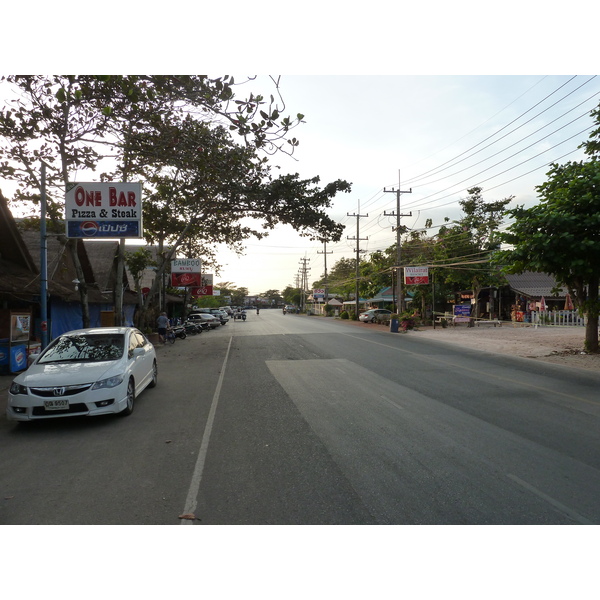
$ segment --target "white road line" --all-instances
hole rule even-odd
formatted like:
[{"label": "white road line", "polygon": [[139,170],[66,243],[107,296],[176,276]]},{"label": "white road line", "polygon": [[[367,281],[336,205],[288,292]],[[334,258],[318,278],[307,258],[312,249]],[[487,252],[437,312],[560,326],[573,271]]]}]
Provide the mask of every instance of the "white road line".
[{"label": "white road line", "polygon": [[[193,514],[197,505],[197,500],[209,443],[221,390],[229,354],[233,338],[233,335],[230,339],[215,391],[213,397],[211,406],[202,439],[200,448],[191,481],[186,500],[183,514]],[[181,519],[179,524],[191,524],[194,522],[189,519]]]},{"label": "white road line", "polygon": [[549,496],[539,490],[525,481],[514,475],[507,473],[507,477],[513,481],[526,489],[544,500],[571,519],[582,524],[588,525],[595,524],[575,511],[571,509]]}]

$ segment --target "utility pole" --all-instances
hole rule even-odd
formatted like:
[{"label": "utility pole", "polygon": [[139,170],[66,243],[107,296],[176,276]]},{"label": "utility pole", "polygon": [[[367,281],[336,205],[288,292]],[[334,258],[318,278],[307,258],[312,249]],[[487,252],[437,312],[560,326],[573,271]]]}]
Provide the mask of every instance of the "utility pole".
[{"label": "utility pole", "polygon": [[304,258],[299,261],[302,265],[301,270],[300,268],[302,284],[301,289],[301,308],[304,312],[305,304],[305,292],[307,288],[307,273],[310,269],[310,267],[307,267],[307,263],[311,260],[308,258]]},{"label": "utility pole", "polygon": [[359,259],[360,253],[359,242],[362,240],[368,240],[368,238],[359,238],[359,219],[364,217],[368,217],[368,214],[364,215],[360,215],[360,201],[358,207],[358,213],[353,214],[347,213],[347,216],[356,217],[357,221],[357,230],[356,237],[352,237],[348,236],[347,239],[352,240],[356,240],[356,275],[355,298],[355,305],[356,315],[358,318],[359,308]]},{"label": "utility pole", "polygon": [[384,188],[384,192],[389,193],[395,193],[397,198],[397,207],[395,212],[388,213],[384,211],[385,216],[397,216],[396,227],[392,229],[396,230],[397,248],[397,282],[397,311],[399,314],[403,312],[405,306],[402,288],[401,253],[401,236],[402,230],[400,224],[400,218],[403,217],[412,216],[412,212],[408,214],[401,214],[400,207],[400,198],[402,193],[412,193],[412,188],[407,191],[402,191],[400,188],[400,170],[399,173],[399,185],[397,191],[393,188],[389,190]]},{"label": "utility pole", "polygon": [[322,239],[324,247],[324,251],[317,251],[317,254],[324,254],[324,270],[325,294],[324,298],[325,306],[327,306],[328,300],[328,283],[327,276],[328,278],[327,269],[327,254],[333,253],[333,251],[327,252],[326,247],[326,239]]}]

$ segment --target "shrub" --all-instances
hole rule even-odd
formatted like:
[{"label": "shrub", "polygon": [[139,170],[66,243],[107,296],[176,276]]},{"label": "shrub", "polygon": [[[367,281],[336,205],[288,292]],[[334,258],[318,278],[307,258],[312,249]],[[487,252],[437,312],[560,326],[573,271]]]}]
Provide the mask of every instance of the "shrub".
[{"label": "shrub", "polygon": [[340,314],[340,318],[343,319],[349,319],[349,315],[348,311],[342,311]]}]

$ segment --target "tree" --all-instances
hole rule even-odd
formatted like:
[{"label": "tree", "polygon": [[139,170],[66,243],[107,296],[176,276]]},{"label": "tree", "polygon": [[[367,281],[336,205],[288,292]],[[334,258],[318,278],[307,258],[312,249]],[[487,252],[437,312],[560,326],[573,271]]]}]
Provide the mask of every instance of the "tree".
[{"label": "tree", "polygon": [[291,305],[300,306],[302,301],[303,293],[300,288],[295,288],[291,286],[287,286],[283,292],[283,299],[285,303]]},{"label": "tree", "polygon": [[499,239],[511,248],[497,252],[495,259],[508,273],[521,273],[527,270],[552,274],[559,284],[567,287],[577,308],[587,316],[585,339],[585,349],[589,352],[598,352],[598,317],[600,313],[598,290],[600,283],[600,161],[595,158],[589,161],[569,162],[563,165],[552,164],[545,183],[536,187],[541,202],[527,210],[522,205],[508,212],[513,221]]},{"label": "tree", "polygon": [[[141,281],[144,271],[149,267],[156,266],[156,262],[152,260],[150,251],[146,248],[141,247],[135,252],[125,252],[125,261],[133,277],[135,290],[138,296],[138,306],[143,306],[143,299],[141,285]],[[136,326],[141,326],[139,312],[136,315]]]},{"label": "tree", "polygon": [[496,269],[490,268],[491,253],[498,248],[497,231],[504,219],[506,205],[513,200],[513,196],[497,201],[485,202],[479,186],[467,190],[469,196],[459,202],[464,214],[461,218],[450,226],[440,227],[436,249],[437,259],[439,263],[462,262],[461,269],[446,269],[439,273],[439,277],[443,283],[452,285],[456,291],[468,289],[472,290],[475,301],[475,317],[478,317],[478,299],[481,289],[487,286],[498,285],[502,282],[502,277]]},{"label": "tree", "polygon": [[259,296],[264,304],[271,306],[275,306],[283,302],[282,296],[279,290],[270,289],[266,291],[259,294]]},{"label": "tree", "polygon": [[[272,178],[266,156],[278,152],[292,153],[299,142],[287,134],[303,121],[303,115],[284,116],[285,105],[279,92],[279,79],[273,79],[277,97],[251,94],[245,99],[237,99],[234,92],[235,83],[233,77],[177,76],[18,76],[0,78],[16,95],[10,106],[0,109],[0,176],[19,182],[16,201],[39,203],[41,185],[38,171],[41,160],[48,166],[47,187],[50,217],[61,219],[64,191],[78,173],[102,170],[101,180],[130,181],[134,176],[147,182],[147,201],[143,209],[148,243],[168,244],[170,250],[158,253],[165,259],[158,267],[156,281],[144,304],[146,309],[158,290],[166,266],[182,245],[209,253],[211,245],[223,241],[239,251],[244,240],[253,235],[259,238],[282,222],[309,236],[331,235],[332,239],[339,239],[343,228],[328,217],[325,211],[338,191],[349,191],[351,185],[340,180],[319,188],[319,178],[300,180],[297,174]],[[78,272],[85,326],[89,318],[83,273]],[[261,228],[251,228],[239,222],[248,215],[260,219]],[[76,241],[69,242],[77,266]],[[242,143],[232,140],[234,133]]]},{"label": "tree", "polygon": [[[352,258],[340,258],[334,265],[328,273],[328,291],[332,294],[341,296],[348,301],[355,291],[356,283],[356,259]],[[313,288],[320,288],[324,287],[324,278],[313,283]]]}]

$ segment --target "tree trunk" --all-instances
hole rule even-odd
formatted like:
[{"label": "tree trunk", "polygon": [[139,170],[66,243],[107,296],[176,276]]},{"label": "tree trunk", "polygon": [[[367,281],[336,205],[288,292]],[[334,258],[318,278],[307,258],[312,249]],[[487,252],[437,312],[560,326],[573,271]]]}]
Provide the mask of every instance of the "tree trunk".
[{"label": "tree trunk", "polygon": [[71,254],[74,265],[76,270],[77,278],[79,282],[77,285],[80,296],[82,315],[82,328],[90,328],[90,318],[87,287],[83,270],[79,258],[77,250],[78,250],[79,239],[72,239],[67,241],[67,245]]},{"label": "tree trunk", "polygon": [[124,326],[123,297],[124,292],[123,285],[124,262],[125,264],[124,253],[125,239],[121,239],[118,246],[116,275],[114,291],[114,301],[115,325],[120,326]]},{"label": "tree trunk", "polygon": [[600,277],[596,276],[589,279],[587,305],[588,306],[584,348],[588,353],[599,353],[598,323],[599,312],[598,301],[598,289],[600,281]]}]

